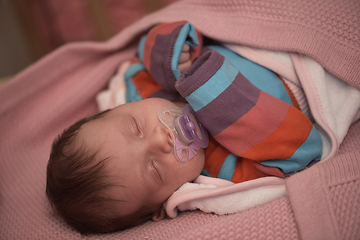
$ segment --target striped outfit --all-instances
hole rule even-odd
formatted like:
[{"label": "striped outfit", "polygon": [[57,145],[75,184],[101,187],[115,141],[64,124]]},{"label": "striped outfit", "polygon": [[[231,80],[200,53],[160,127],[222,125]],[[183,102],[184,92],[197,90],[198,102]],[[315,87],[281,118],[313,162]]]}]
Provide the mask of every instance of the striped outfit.
[{"label": "striped outfit", "polygon": [[[126,101],[131,102],[150,97],[159,97],[174,101],[187,101],[195,111],[199,120],[208,130],[210,134],[210,144],[205,150],[205,166],[202,174],[209,176],[221,178],[237,183],[265,176],[283,176],[301,170],[314,160],[320,160],[322,152],[322,140],[310,120],[299,110],[295,99],[284,83],[280,76],[265,68],[244,58],[222,46],[216,45],[203,46],[202,37],[192,24],[183,22],[156,25],[140,41],[138,54],[125,74],[127,89]],[[193,64],[187,71],[181,74],[177,67],[182,48],[185,42],[191,46],[191,57]]]}]

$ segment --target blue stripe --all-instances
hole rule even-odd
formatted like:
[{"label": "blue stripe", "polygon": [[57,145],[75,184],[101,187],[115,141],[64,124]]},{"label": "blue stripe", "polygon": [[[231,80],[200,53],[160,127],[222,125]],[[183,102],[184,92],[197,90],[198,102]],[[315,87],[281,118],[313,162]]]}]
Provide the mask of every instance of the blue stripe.
[{"label": "blue stripe", "polygon": [[230,62],[253,84],[258,88],[263,91],[289,104],[293,106],[291,99],[283,83],[277,76],[274,72],[245,58],[230,50],[222,46],[218,45],[213,45],[209,48],[216,50],[221,54]]},{"label": "blue stripe", "polygon": [[196,111],[198,111],[207,105],[221,94],[225,90],[230,86],[238,74],[238,70],[229,62],[225,60],[223,64],[218,71],[214,74],[212,78],[211,78],[196,90],[186,97],[186,100],[191,103],[192,108]]},{"label": "blue stripe", "polygon": [[125,81],[128,79],[129,79],[135,75],[140,71],[142,70],[146,70],[145,66],[141,63],[137,63],[130,65],[126,71],[125,71],[124,75]]},{"label": "blue stripe", "polygon": [[235,168],[238,157],[232,153],[230,153],[226,158],[222,165],[220,169],[217,177],[223,179],[231,181]]},{"label": "blue stripe", "polygon": [[[199,43],[196,32],[194,27],[191,23],[188,23],[184,24],[180,31],[174,46],[173,56],[172,57],[171,68],[176,79],[179,79],[181,73],[177,68],[180,56],[185,42],[190,46],[194,47],[199,45]],[[190,36],[191,41],[187,40]]]},{"label": "blue stripe", "polygon": [[267,160],[260,163],[265,166],[276,167],[280,168],[283,173],[288,173],[298,171],[303,169],[313,160],[320,160],[322,155],[322,141],[320,136],[317,131],[313,126],[311,131],[308,137],[304,143],[297,149],[291,157],[285,160]]},{"label": "blue stripe", "polygon": [[143,99],[138,93],[137,89],[133,83],[132,81],[132,77],[138,73],[140,71],[145,70],[145,68],[143,64],[141,63],[137,63],[130,66],[129,67],[124,74],[124,77],[126,85],[126,103],[138,101]]},{"label": "blue stripe", "polygon": [[214,177],[212,176],[211,176],[209,172],[205,169],[203,169],[201,173],[201,175],[207,176],[210,177]]}]

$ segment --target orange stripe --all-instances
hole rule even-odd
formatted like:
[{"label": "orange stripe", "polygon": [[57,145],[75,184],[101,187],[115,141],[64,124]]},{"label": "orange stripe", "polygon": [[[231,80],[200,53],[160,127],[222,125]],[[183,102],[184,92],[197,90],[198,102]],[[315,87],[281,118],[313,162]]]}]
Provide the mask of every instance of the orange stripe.
[{"label": "orange stripe", "polygon": [[165,24],[165,23],[157,25],[150,30],[147,37],[146,38],[144,48],[144,57],[143,62],[146,69],[150,70],[150,57],[152,48],[155,44],[156,36],[160,34],[168,34],[170,33],[178,26],[187,22],[185,21],[178,21],[180,22],[169,23]]},{"label": "orange stripe", "polygon": [[205,150],[205,159],[206,159],[204,168],[207,170],[212,177],[217,177],[220,169],[227,156],[231,153],[216,141],[215,139],[210,136],[209,145]]},{"label": "orange stripe", "polygon": [[277,77],[282,81],[284,86],[288,93],[293,104],[295,108],[300,109],[299,105],[291,90],[289,88],[285,82],[280,76],[276,74]]},{"label": "orange stripe", "polygon": [[255,167],[252,161],[248,159],[239,157],[237,160],[235,170],[232,177],[231,181],[235,183],[238,183],[254,179],[258,178],[258,171]]},{"label": "orange stripe", "polygon": [[305,115],[295,108],[290,105],[287,114],[284,120],[278,128],[265,139],[240,156],[247,158],[260,162],[270,159],[286,159],[290,157],[307,138],[312,128],[311,122],[307,119]]},{"label": "orange stripe", "polygon": [[139,71],[136,75],[132,77],[132,80],[134,84],[137,89],[139,95],[144,99],[148,97],[155,92],[163,89],[153,78],[147,71]]}]

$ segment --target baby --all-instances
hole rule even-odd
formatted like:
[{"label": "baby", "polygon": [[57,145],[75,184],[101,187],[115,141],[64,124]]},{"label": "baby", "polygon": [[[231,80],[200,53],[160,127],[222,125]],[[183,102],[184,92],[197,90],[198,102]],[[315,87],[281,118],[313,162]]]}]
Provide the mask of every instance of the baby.
[{"label": "baby", "polygon": [[[163,204],[168,197],[184,183],[194,180],[203,170],[205,160],[204,151],[201,147],[192,161],[182,162],[178,161],[174,153],[174,139],[169,129],[159,120],[158,112],[165,108],[182,107],[184,103],[175,103],[165,99],[157,98],[150,98],[139,101],[125,104],[79,121],[63,132],[61,136],[54,141],[47,171],[47,195],[57,211],[67,223],[82,233],[101,232],[109,232],[135,226],[150,219],[154,221],[161,221],[165,216]],[[189,45],[185,44],[180,57],[178,68],[182,72],[191,66]]]},{"label": "baby", "polygon": [[141,223],[151,218],[156,222],[166,217],[162,205],[169,196],[184,183],[195,179],[203,170],[205,158],[202,148],[192,160],[184,163],[177,160],[173,151],[173,141],[170,132],[160,121],[157,115],[158,111],[165,107],[175,107],[175,104],[165,99],[150,98],[140,101],[122,105],[114,109],[80,121],[71,127],[54,143],[48,166],[47,194],[51,202],[56,206],[56,210],[62,215],[69,224],[81,232],[107,232],[127,228]]},{"label": "baby", "polygon": [[[320,160],[322,147],[321,139],[311,123],[285,96],[290,96],[281,80],[273,73],[240,57],[225,49],[214,46],[213,49],[196,50],[196,30],[188,23],[180,22],[157,26],[151,30],[144,41],[140,41],[139,59],[134,62],[135,68],[129,67],[129,71],[140,69],[143,73],[132,72],[130,81],[127,85],[127,95],[133,96],[136,100],[117,107],[79,121],[62,133],[60,137],[54,141],[47,169],[47,196],[54,207],[67,223],[82,233],[115,231],[138,225],[150,219],[158,221],[165,217],[164,203],[170,195],[186,182],[194,180],[200,173],[209,176],[222,178],[235,182],[240,182],[271,175],[281,177],[285,174],[300,170],[313,160]],[[168,93],[181,95],[193,108],[198,119],[208,130],[211,136],[209,145],[204,151],[201,147],[190,161],[180,162],[174,151],[174,136],[157,114],[165,108],[181,107],[185,104],[166,100]],[[252,69],[256,73],[265,73],[267,83],[273,81],[272,88],[276,88],[275,97],[256,87],[251,81],[261,82],[264,74],[260,77],[250,75],[244,76],[247,69]],[[147,85],[150,81],[154,90],[150,95],[142,95],[145,91],[132,91]],[[158,83],[162,87],[154,87],[154,80]],[[152,77],[144,81],[146,74]],[[233,60],[234,66],[226,58]],[[195,62],[194,51],[197,55]],[[241,63],[238,67],[237,60]]]}]

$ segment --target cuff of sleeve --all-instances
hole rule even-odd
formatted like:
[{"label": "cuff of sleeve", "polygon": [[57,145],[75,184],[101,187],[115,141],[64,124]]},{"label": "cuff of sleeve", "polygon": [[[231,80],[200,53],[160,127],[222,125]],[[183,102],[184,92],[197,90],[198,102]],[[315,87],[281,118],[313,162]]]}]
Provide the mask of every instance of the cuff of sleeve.
[{"label": "cuff of sleeve", "polygon": [[187,71],[183,73],[177,81],[175,85],[178,92],[184,97],[186,97],[200,87],[205,83],[219,70],[223,63],[225,59],[221,54],[214,50],[210,50],[198,58]]},{"label": "cuff of sleeve", "polygon": [[184,43],[186,43],[192,47],[190,52],[192,60],[200,54],[200,50],[202,46],[201,36],[199,32],[197,32],[193,25],[184,21],[179,22],[161,24],[150,30],[146,38],[142,38],[139,48],[139,55],[140,59],[143,59],[143,64],[157,82],[167,91],[176,92],[175,84],[180,75],[180,72],[177,67]]}]

